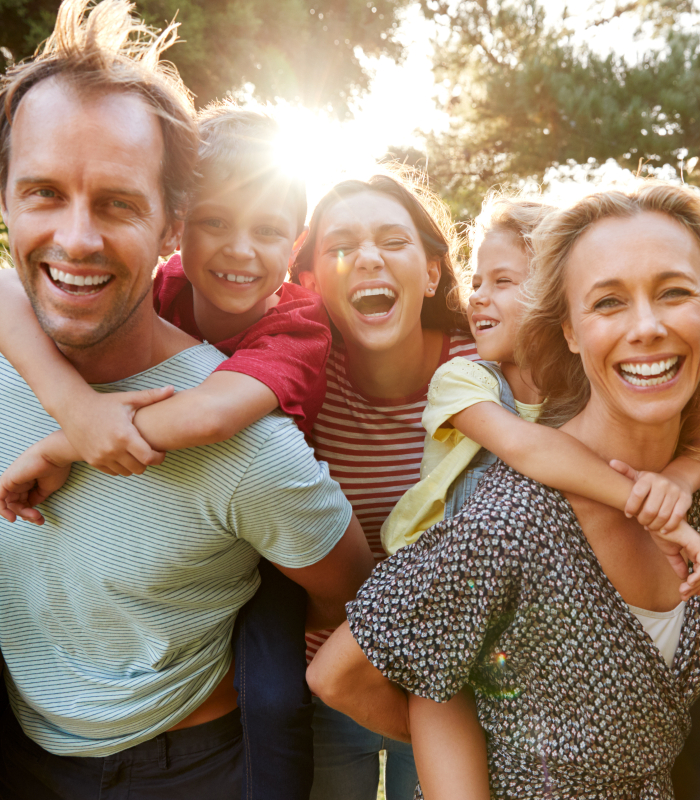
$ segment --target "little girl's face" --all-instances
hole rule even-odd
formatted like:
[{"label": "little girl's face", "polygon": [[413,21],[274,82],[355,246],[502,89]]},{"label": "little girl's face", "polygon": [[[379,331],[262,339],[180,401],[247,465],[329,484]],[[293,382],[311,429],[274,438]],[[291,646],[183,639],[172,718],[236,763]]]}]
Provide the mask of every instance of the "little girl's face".
[{"label": "little girl's face", "polygon": [[512,363],[514,359],[513,352],[523,310],[521,299],[521,285],[528,277],[529,261],[515,234],[508,231],[491,231],[485,237],[477,253],[477,267],[472,279],[473,292],[470,297],[468,311],[469,324],[477,345],[480,358],[491,361]]}]

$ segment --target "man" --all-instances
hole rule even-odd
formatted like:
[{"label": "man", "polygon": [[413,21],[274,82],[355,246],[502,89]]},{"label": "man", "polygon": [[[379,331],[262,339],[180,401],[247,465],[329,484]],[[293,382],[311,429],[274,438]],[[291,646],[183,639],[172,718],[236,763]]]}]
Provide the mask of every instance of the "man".
[{"label": "man", "polygon": [[[1,797],[120,800],[236,797],[241,768],[241,739],[231,676],[231,633],[237,612],[256,590],[259,552],[309,592],[309,621],[318,627],[336,624],[373,563],[365,539],[337,485],[329,479],[326,466],[316,462],[292,421],[272,414],[222,444],[171,453],[164,465],[129,480],[112,479],[83,464],[76,465],[67,484],[44,505],[44,528],[0,521],[0,634],[10,705],[3,722]],[[156,67],[159,52],[171,39],[168,34],[152,42],[130,17],[125,0],[104,0],[86,17],[87,0],[65,0],[56,27],[41,56],[12,70],[0,89],[0,188],[15,266],[42,327],[85,379],[113,390],[141,390],[172,384],[183,390],[203,380],[223,357],[158,318],[152,309],[151,274],[159,256],[171,251],[181,229],[179,217],[196,153],[196,136],[184,87]],[[0,357],[0,470],[56,426],[17,373]]]}]

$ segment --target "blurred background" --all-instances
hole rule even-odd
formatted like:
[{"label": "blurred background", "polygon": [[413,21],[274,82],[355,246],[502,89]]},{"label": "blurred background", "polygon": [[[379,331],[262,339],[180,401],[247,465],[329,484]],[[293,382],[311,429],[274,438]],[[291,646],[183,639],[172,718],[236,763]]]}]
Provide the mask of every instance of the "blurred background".
[{"label": "blurred background", "polygon": [[[602,183],[630,181],[637,173],[700,185],[700,27],[700,0],[572,0],[341,0],[137,0],[136,12],[158,28],[177,15],[183,40],[168,52],[201,106],[218,97],[230,96],[245,104],[271,106],[286,130],[279,147],[290,168],[306,174],[311,205],[336,181],[348,175],[368,175],[382,159],[393,158],[421,168],[460,221],[465,221],[478,212],[484,193],[494,185],[550,194],[563,201]],[[0,70],[30,55],[51,30],[59,2],[55,0],[0,0]],[[0,247],[7,234],[0,222]]]}]

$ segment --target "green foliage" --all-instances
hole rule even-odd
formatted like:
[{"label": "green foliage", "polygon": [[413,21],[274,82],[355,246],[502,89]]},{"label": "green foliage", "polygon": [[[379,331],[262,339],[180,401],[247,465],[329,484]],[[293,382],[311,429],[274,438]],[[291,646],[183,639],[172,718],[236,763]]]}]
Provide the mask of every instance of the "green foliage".
[{"label": "green foliage", "polygon": [[451,130],[427,141],[432,184],[441,191],[458,215],[467,216],[477,212],[485,191],[493,185],[517,185],[530,178],[540,182],[549,165],[600,162],[611,158],[635,171],[640,159],[654,166],[670,164],[677,168],[684,155],[700,155],[700,98],[696,90],[700,80],[700,35],[669,25],[683,13],[694,10],[689,2],[666,0],[619,4],[612,16],[635,12],[639,21],[654,21],[664,29],[664,46],[649,51],[639,62],[631,63],[618,54],[603,57],[575,43],[564,13],[557,27],[549,24],[539,0],[462,0],[455,4],[423,0],[426,13],[450,23],[448,41],[438,49],[437,76],[448,89],[447,107],[451,116]]},{"label": "green foliage", "polygon": [[[168,54],[180,71],[186,83],[195,94],[199,106],[249,84],[254,85],[254,94],[263,101],[277,97],[299,101],[309,107],[331,107],[341,117],[349,113],[348,104],[354,94],[366,88],[369,78],[360,61],[361,51],[368,55],[386,54],[397,59],[401,54],[401,47],[394,36],[398,27],[397,14],[409,0],[229,0],[208,0],[204,5],[192,0],[138,0],[136,10],[148,22],[160,28],[177,14],[184,42],[176,45]],[[6,48],[17,61],[31,54],[39,42],[50,33],[59,3],[55,0],[0,0],[0,47]]]}]

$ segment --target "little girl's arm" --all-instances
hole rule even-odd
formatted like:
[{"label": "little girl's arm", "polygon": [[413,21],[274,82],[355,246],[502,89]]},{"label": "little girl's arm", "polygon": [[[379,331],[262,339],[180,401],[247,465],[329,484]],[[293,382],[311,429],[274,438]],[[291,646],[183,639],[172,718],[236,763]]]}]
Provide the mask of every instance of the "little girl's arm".
[{"label": "little girl's arm", "polygon": [[[450,417],[450,423],[464,435],[482,445],[514,469],[539,482],[564,492],[570,492],[607,505],[625,512],[634,484],[632,478],[615,470],[581,442],[562,431],[526,421],[511,413],[495,402],[480,402]],[[663,533],[654,531],[655,539],[676,572],[684,581],[681,587],[681,595],[685,598],[700,589],[700,536],[683,520],[674,530],[666,529]],[[688,566],[680,551],[684,549],[694,564],[695,572],[688,577]]]},{"label": "little girl's arm", "polygon": [[473,695],[470,690],[464,690],[444,704],[409,694],[408,705],[412,744],[419,779],[425,800],[489,800],[489,786],[486,745],[483,731],[478,721]]}]

